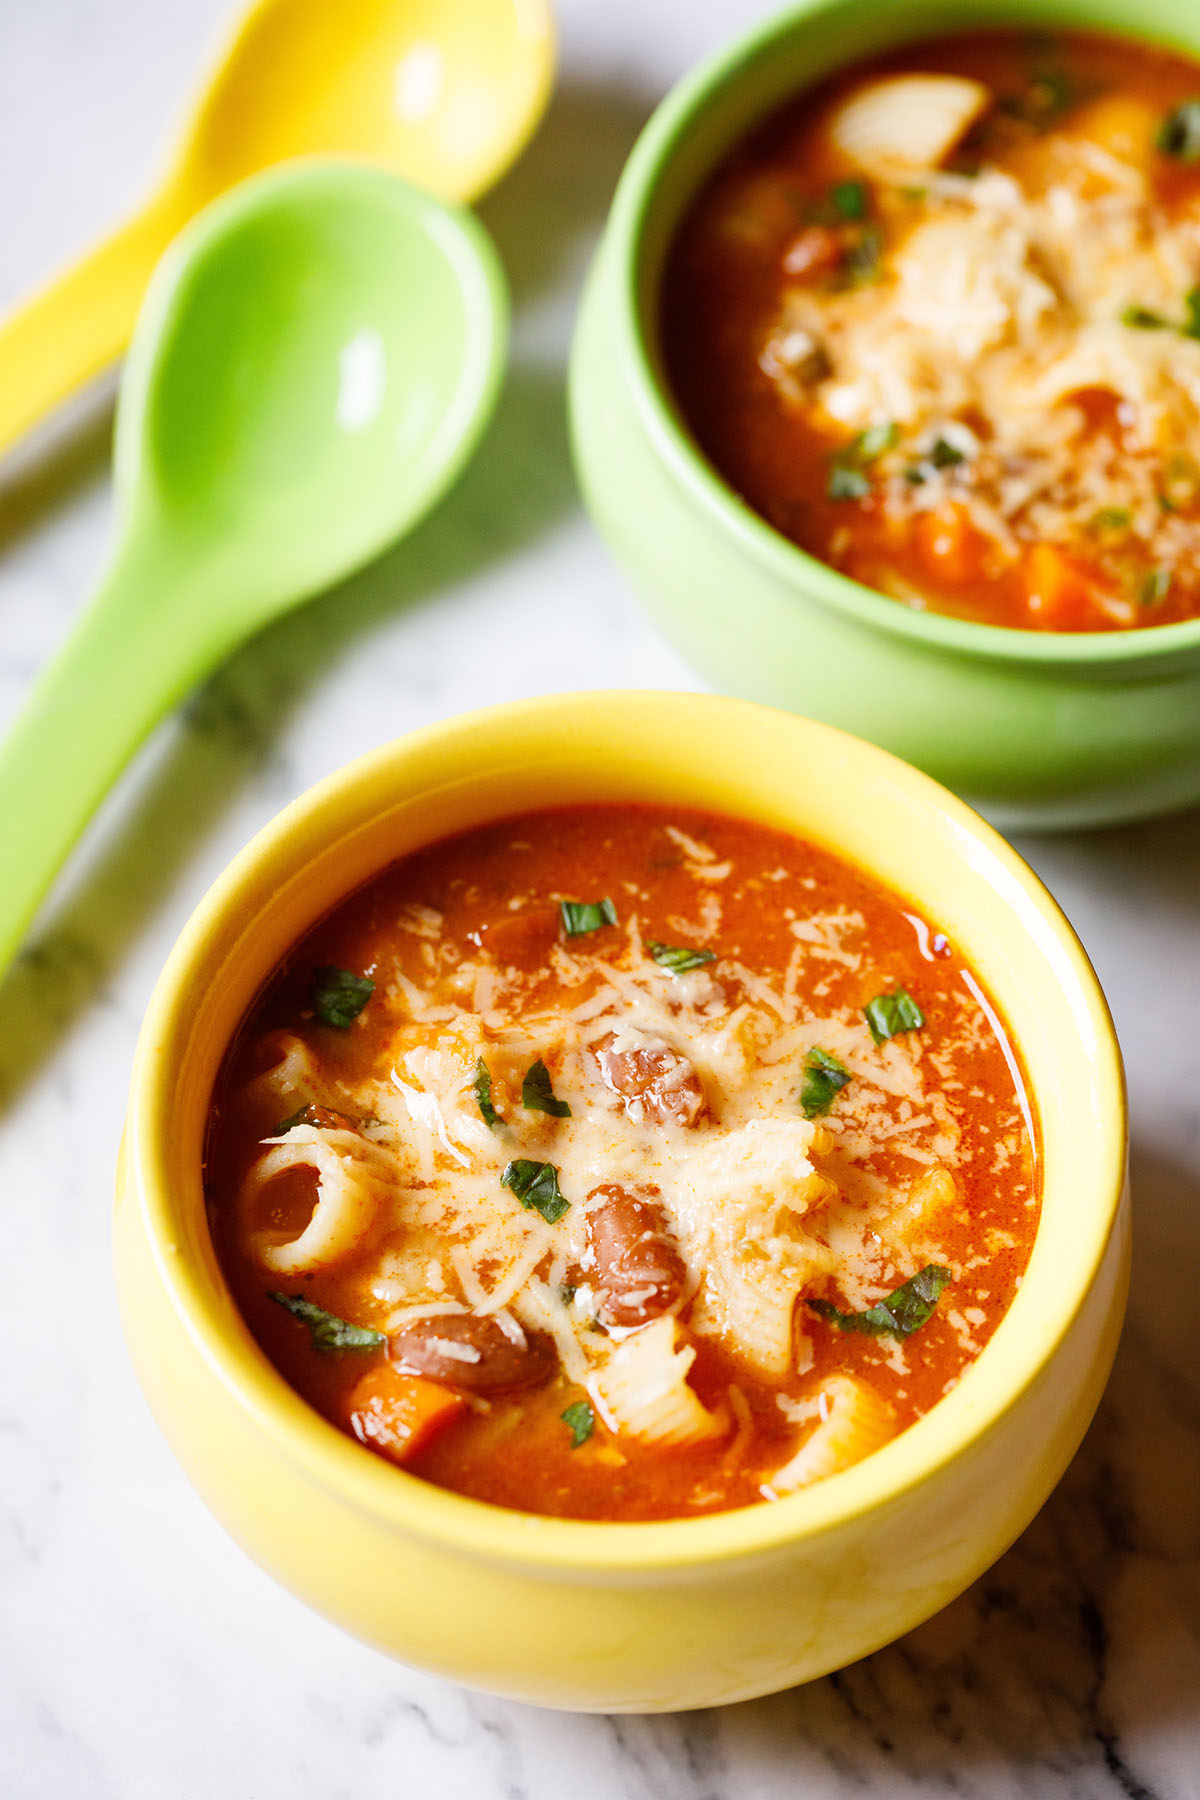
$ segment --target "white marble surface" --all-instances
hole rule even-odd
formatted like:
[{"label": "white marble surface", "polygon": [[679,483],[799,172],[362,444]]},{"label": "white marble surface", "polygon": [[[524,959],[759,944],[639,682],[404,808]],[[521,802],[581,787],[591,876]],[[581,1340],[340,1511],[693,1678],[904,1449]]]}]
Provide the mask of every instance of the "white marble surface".
[{"label": "white marble surface", "polygon": [[[1066,1480],[1022,1540],[960,1601],[895,1647],[810,1688],[719,1712],[644,1720],[560,1716],[477,1697],[392,1666],[310,1614],[245,1560],[194,1497],[151,1423],[127,1366],[114,1313],[107,1234],[112,1170],[134,1037],[154,977],[190,908],[231,854],[282,803],[349,756],[398,731],[485,701],[577,685],[694,685],[692,675],[643,620],[580,513],[566,459],[562,374],[577,283],[620,161],[649,105],[675,75],[761,5],[761,0],[563,0],[564,76],[545,128],[520,167],[484,209],[510,269],[517,299],[516,362],[494,426],[471,472],[438,515],[381,566],[250,645],[152,744],[93,830],[0,1000],[0,1204],[4,1215],[0,1375],[0,1795],[5,1800],[369,1800],[417,1795],[518,1800],[829,1800],[950,1794],[981,1800],[1196,1800],[1200,1795],[1200,966],[1200,814],[1086,837],[1022,843],[1079,928],[1109,992],[1129,1062],[1135,1138],[1137,1262],[1129,1326],[1101,1415]],[[210,0],[0,0],[0,303],[130,202],[219,8]],[[101,567],[109,517],[105,416],[93,408],[0,483],[0,718],[9,715]]]}]

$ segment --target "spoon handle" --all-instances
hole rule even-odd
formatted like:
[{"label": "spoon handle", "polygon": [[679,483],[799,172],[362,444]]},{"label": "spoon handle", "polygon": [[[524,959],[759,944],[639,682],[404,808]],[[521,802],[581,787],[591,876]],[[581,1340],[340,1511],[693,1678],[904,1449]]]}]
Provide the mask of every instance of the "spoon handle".
[{"label": "spoon handle", "polygon": [[[5,971],[52,880],[98,805],[144,738],[187,689],[218,660],[224,645],[213,631],[212,646],[179,629],[179,617],[161,604],[165,573],[152,557],[127,549],[120,552],[95,597],[55,659],[42,674],[0,748],[0,841],[3,845],[3,879],[0,883],[0,976]],[[168,576],[175,587],[180,579],[177,569]],[[203,619],[203,606],[192,609]]]},{"label": "spoon handle", "polygon": [[125,350],[152,268],[181,221],[176,210],[157,196],[103,242],[0,320],[0,456],[56,405],[101,372]]}]

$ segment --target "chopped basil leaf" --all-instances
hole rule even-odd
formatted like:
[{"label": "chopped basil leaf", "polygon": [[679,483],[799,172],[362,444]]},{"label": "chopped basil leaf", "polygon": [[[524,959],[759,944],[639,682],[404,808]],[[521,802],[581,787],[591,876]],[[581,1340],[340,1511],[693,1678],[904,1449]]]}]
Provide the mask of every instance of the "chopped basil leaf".
[{"label": "chopped basil leaf", "polygon": [[828,1113],[836,1095],[851,1079],[850,1073],[837,1057],[814,1046],[807,1054],[803,1064],[805,1076],[800,1095],[800,1102],[805,1118],[810,1120]]},{"label": "chopped basil leaf", "polygon": [[1177,323],[1148,309],[1135,305],[1128,306],[1121,315],[1121,322],[1128,326],[1140,329],[1173,329],[1188,337],[1200,338],[1200,287],[1193,287],[1184,297],[1184,318]]},{"label": "chopped basil leaf", "polygon": [[1162,122],[1156,140],[1156,145],[1160,152],[1185,163],[1200,161],[1200,97],[1187,100],[1168,113]]},{"label": "chopped basil leaf", "polygon": [[893,421],[866,428],[854,438],[852,447],[856,461],[864,464],[873,461],[895,445],[899,434],[898,427]]},{"label": "chopped basil leaf", "polygon": [[1120,322],[1129,327],[1140,329],[1164,329],[1168,322],[1160,315],[1139,305],[1130,305],[1125,308],[1120,316]]},{"label": "chopped basil leaf", "polygon": [[374,991],[374,982],[369,978],[328,964],[315,969],[311,989],[311,1002],[316,1016],[323,1022],[341,1030],[346,1030],[363,1009]]},{"label": "chopped basil leaf", "polygon": [[1091,521],[1093,529],[1102,532],[1127,530],[1131,523],[1131,514],[1129,509],[1121,507],[1107,507],[1099,510]]},{"label": "chopped basil leaf", "polygon": [[835,461],[831,469],[827,486],[827,494],[830,499],[839,500],[858,500],[864,498],[870,491],[870,482],[860,470]]},{"label": "chopped basil leaf", "polygon": [[574,1300],[577,1290],[575,1284],[567,1282],[563,1282],[559,1284],[559,1297],[564,1305],[570,1305]]},{"label": "chopped basil leaf", "polygon": [[501,1177],[501,1186],[508,1187],[526,1210],[537,1210],[548,1223],[556,1223],[569,1208],[569,1203],[561,1193],[558,1184],[558,1170],[553,1164],[523,1158],[512,1160],[506,1165]]},{"label": "chopped basil leaf", "polygon": [[861,470],[894,446],[898,438],[898,428],[893,421],[870,427],[859,433],[834,457],[827,486],[828,497],[835,499],[862,499],[870,490],[870,482]]},{"label": "chopped basil leaf", "polygon": [[384,1334],[374,1329],[355,1325],[323,1309],[300,1295],[289,1295],[275,1291],[269,1293],[269,1298],[283,1307],[308,1326],[314,1348],[324,1353],[345,1350],[368,1350],[376,1348],[386,1341]]},{"label": "chopped basil leaf", "polygon": [[560,1416],[572,1434],[572,1450],[581,1447],[590,1437],[594,1429],[595,1419],[592,1407],[585,1401],[579,1401],[567,1407]]},{"label": "chopped basil leaf", "polygon": [[941,469],[956,466],[966,460],[964,452],[941,435],[934,442],[928,454],[928,459],[936,469]]},{"label": "chopped basil leaf", "polygon": [[715,960],[716,952],[679,946],[672,946],[656,941],[649,941],[646,946],[655,962],[673,975],[681,975]]},{"label": "chopped basil leaf", "polygon": [[543,1112],[557,1118],[571,1117],[571,1109],[569,1104],[556,1098],[553,1092],[550,1074],[543,1060],[539,1057],[524,1076],[522,1091],[522,1103],[525,1108]]},{"label": "chopped basil leaf", "polygon": [[1172,575],[1170,570],[1161,567],[1157,567],[1148,572],[1143,580],[1139,590],[1139,600],[1142,605],[1149,606],[1156,604],[1166,597],[1172,584]]},{"label": "chopped basil leaf", "polygon": [[878,1045],[900,1033],[921,1028],[925,1021],[923,1013],[914,999],[901,987],[888,994],[879,995],[870,1001],[863,1011],[874,1041]]},{"label": "chopped basil leaf", "polygon": [[297,1126],[306,1121],[309,1110],[309,1102],[302,1105],[292,1114],[277,1124],[270,1135],[276,1137],[284,1136]]},{"label": "chopped basil leaf", "polygon": [[1179,509],[1177,505],[1166,492],[1160,492],[1158,496],[1158,502],[1161,510],[1165,513],[1172,514],[1178,513]]},{"label": "chopped basil leaf", "polygon": [[843,220],[857,221],[865,218],[868,210],[869,200],[865,184],[858,180],[847,180],[835,184],[830,191],[830,201],[834,213]]},{"label": "chopped basil leaf", "polygon": [[568,936],[584,935],[618,923],[618,916],[613,901],[607,897],[599,902],[587,903],[562,901],[559,905],[563,926]]},{"label": "chopped basil leaf", "polygon": [[890,1334],[899,1337],[907,1337],[924,1325],[933,1314],[942,1291],[951,1279],[951,1270],[940,1265],[928,1264],[886,1298],[865,1311],[858,1313],[843,1312],[831,1302],[819,1299],[807,1299],[807,1306],[843,1332],[860,1332],[869,1335]]},{"label": "chopped basil leaf", "polygon": [[494,1129],[504,1122],[495,1107],[492,1098],[492,1081],[490,1071],[481,1055],[477,1059],[475,1077],[472,1088],[480,1114],[489,1128]]}]

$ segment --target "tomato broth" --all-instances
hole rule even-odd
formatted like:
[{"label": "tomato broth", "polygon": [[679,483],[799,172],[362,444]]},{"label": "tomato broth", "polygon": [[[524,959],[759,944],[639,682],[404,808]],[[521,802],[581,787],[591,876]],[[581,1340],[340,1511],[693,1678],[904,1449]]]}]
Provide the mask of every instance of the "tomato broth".
[{"label": "tomato broth", "polygon": [[902,602],[996,625],[1051,631],[1118,631],[1195,618],[1200,611],[1200,65],[1167,50],[1095,35],[1003,32],[934,39],[853,68],[789,103],[741,141],[705,183],[677,232],[665,271],[659,319],[663,358],[685,422],[720,475],[777,530],[831,566]]},{"label": "tomato broth", "polygon": [[611,1520],[680,1518],[774,1499],[855,1462],[908,1427],[956,1385],[1012,1303],[1036,1233],[1040,1191],[1036,1127],[1017,1056],[991,1001],[940,925],[831,852],[760,825],[677,807],[596,805],[533,813],[462,834],[404,859],[350,897],[289,954],[240,1030],[214,1092],[207,1152],[211,1223],[222,1264],[251,1332],[285,1378],[328,1420],[411,1473],[477,1499],[538,1513]]}]

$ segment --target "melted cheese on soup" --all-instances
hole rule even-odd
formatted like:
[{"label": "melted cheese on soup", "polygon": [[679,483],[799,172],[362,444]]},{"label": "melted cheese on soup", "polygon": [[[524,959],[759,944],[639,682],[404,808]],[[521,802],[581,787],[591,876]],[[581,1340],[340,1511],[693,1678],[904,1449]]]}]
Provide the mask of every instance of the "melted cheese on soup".
[{"label": "melted cheese on soup", "polygon": [[373,1448],[446,1485],[512,1506],[601,1517],[667,1517],[779,1496],[852,1462],[894,1436],[956,1382],[1010,1302],[1038,1215],[1033,1125],[1012,1050],[983,991],[943,937],[864,877],[823,853],[757,826],[649,808],[597,808],[523,818],[428,850],[377,880],[301,945],[243,1033],[220,1086],[210,1150],[216,1237],[251,1327],[302,1392]]},{"label": "melted cheese on soup", "polygon": [[1008,32],[922,45],[846,75],[769,121],[713,178],[682,228],[666,279],[663,321],[665,349],[687,417],[714,461],[773,523],[833,564],[897,598],[998,623],[1052,629],[1113,629],[1194,616],[1200,602],[1200,69],[1178,57],[1109,40],[1068,35],[1051,43]]}]

